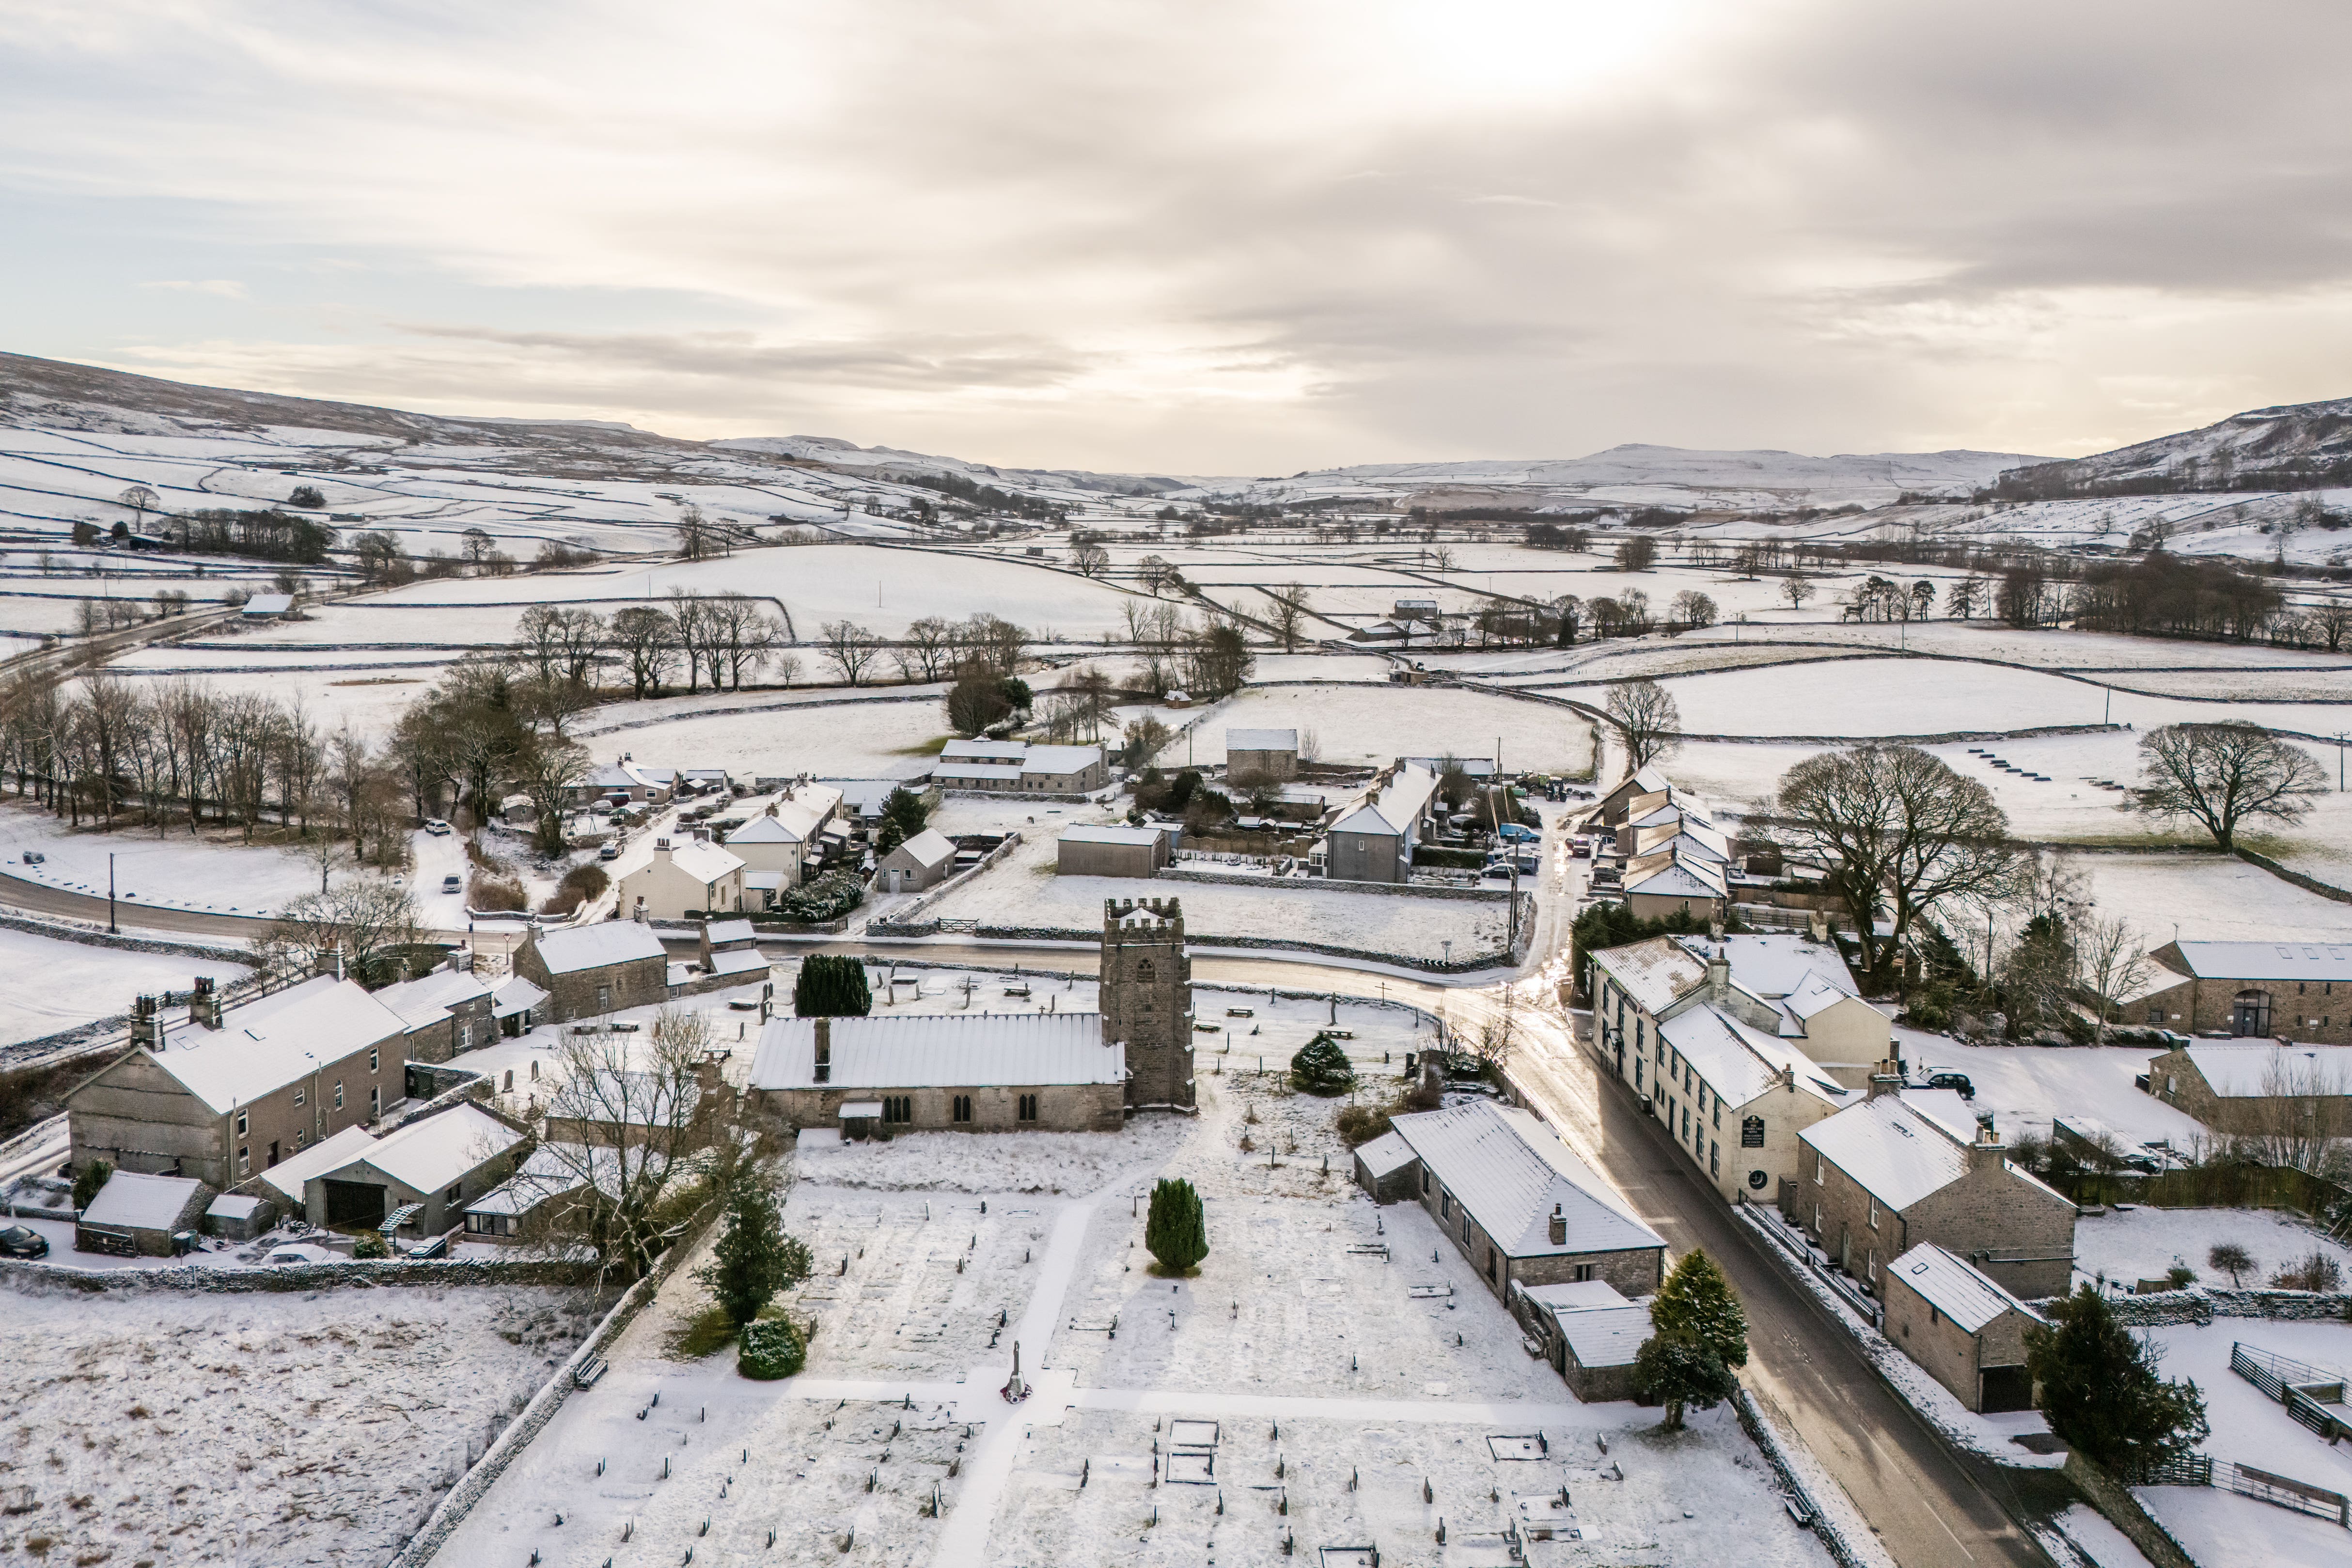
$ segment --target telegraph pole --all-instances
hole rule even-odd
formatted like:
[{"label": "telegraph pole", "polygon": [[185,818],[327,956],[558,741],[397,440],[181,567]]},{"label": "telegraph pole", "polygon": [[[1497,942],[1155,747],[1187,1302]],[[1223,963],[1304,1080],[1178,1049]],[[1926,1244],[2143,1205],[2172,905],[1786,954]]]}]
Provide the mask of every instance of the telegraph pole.
[{"label": "telegraph pole", "polygon": [[109,930],[110,934],[119,934],[116,918],[115,854],[110,851],[109,858]]}]

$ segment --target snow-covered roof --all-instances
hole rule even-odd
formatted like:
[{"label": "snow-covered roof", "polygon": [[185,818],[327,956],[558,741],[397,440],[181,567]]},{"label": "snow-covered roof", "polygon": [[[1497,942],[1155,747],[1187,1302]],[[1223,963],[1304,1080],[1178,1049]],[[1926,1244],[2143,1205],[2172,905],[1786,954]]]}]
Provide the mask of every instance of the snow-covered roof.
[{"label": "snow-covered roof", "polygon": [[1679,847],[1670,847],[1628,860],[1621,884],[1625,893],[1664,898],[1725,898],[1727,893],[1720,865],[1683,851]]},{"label": "snow-covered roof", "polygon": [[[681,841],[673,839],[669,841],[669,863],[690,878],[707,886],[716,884],[744,867],[744,861],[726,849],[708,841],[690,839]],[[660,846],[656,844],[656,860]]]},{"label": "snow-covered roof", "polygon": [[[1951,1125],[1949,1109],[1934,1100],[1914,1104],[1915,1093],[1884,1094],[1801,1130],[1798,1136],[1888,1207],[1903,1211],[1960,1178],[1969,1170],[1969,1136]],[[1974,1133],[1973,1118],[1963,1122]]]},{"label": "snow-covered roof", "polygon": [[1234,729],[1226,731],[1225,742],[1227,751],[1265,752],[1295,752],[1297,747],[1297,732],[1296,729]]},{"label": "snow-covered roof", "polygon": [[715,975],[743,975],[764,974],[772,968],[771,961],[755,948],[740,948],[714,951],[707,966],[707,973]]},{"label": "snow-covered roof", "polygon": [[905,787],[900,780],[827,780],[822,782],[840,792],[843,802],[860,816],[880,815],[892,791]]},{"label": "snow-covered roof", "polygon": [[1902,1255],[1889,1267],[1892,1275],[1969,1333],[1978,1332],[2010,1310],[2019,1311],[2037,1323],[2042,1321],[2038,1313],[1971,1265],[1934,1243],[1923,1243]]},{"label": "snow-covered roof", "polygon": [[245,603],[242,613],[252,616],[285,615],[290,611],[293,602],[292,595],[281,593],[252,594]]},{"label": "snow-covered roof", "polygon": [[215,1197],[205,1211],[206,1217],[227,1219],[239,1222],[251,1219],[267,1200],[256,1195],[225,1193]]},{"label": "snow-covered roof", "polygon": [[1935,1121],[1957,1140],[1964,1142],[1972,1142],[1978,1134],[1979,1124],[1974,1111],[1958,1091],[1952,1089],[1906,1088],[1899,1091],[1901,1099],[1915,1110]]},{"label": "snow-covered roof", "polygon": [[443,970],[386,987],[373,994],[378,1001],[395,1012],[411,1030],[446,1018],[457,1005],[493,994],[492,985],[473,972]]},{"label": "snow-covered roof", "polygon": [[261,1172],[259,1181],[299,1207],[304,1201],[304,1184],[312,1177],[346,1165],[379,1141],[364,1128],[354,1124]]},{"label": "snow-covered roof", "polygon": [[1800,933],[1730,934],[1717,941],[1703,940],[1705,946],[1721,951],[1730,963],[1732,983],[1761,999],[1771,1001],[1797,994],[1813,981],[1846,995],[1858,994],[1849,968],[1835,948]]},{"label": "snow-covered roof", "polygon": [[493,994],[493,1016],[502,1019],[539,1006],[551,994],[522,975],[510,975],[498,985]]},{"label": "snow-covered roof", "polygon": [[1731,859],[1728,837],[1701,822],[1679,820],[1634,829],[1632,854],[1638,858],[1664,849],[1675,849],[1684,855],[1720,865]]},{"label": "snow-covered roof", "polygon": [[113,1173],[80,1215],[84,1224],[126,1228],[168,1230],[177,1224],[204,1184],[195,1179],[117,1171]]},{"label": "snow-covered roof", "polygon": [[1607,1281],[1597,1279],[1524,1288],[1524,1294],[1551,1318],[1580,1364],[1587,1369],[1631,1365],[1654,1331],[1649,1300],[1629,1301]]},{"label": "snow-covered roof", "polygon": [[1060,833],[1057,842],[1075,842],[1147,847],[1155,845],[1165,837],[1166,830],[1160,827],[1098,825],[1071,825]]},{"label": "snow-covered roof", "polygon": [[[1393,1118],[1393,1128],[1500,1248],[1513,1258],[1664,1247],[1664,1239],[1621,1205],[1601,1180],[1543,1123],[1527,1111],[1482,1100],[1465,1105]],[[1557,1209],[1564,1218],[1566,1240],[1556,1244],[1549,1239],[1549,1220]]]},{"label": "snow-covered roof", "polygon": [[726,945],[755,942],[757,932],[749,919],[706,921],[705,927],[706,938],[714,949]]},{"label": "snow-covered roof", "polygon": [[191,1019],[170,1026],[152,1060],[214,1110],[224,1113],[366,1047],[393,1040],[405,1031],[402,1017],[353,982],[321,975],[280,992],[226,1011],[220,1030],[209,1029]]},{"label": "snow-covered roof", "polygon": [[770,816],[762,813],[730,832],[725,838],[729,846],[772,843],[803,843],[808,835],[803,827],[784,822],[780,816]]},{"label": "snow-covered roof", "polygon": [[899,844],[886,859],[903,856],[927,869],[934,868],[951,860],[958,851],[955,843],[936,829],[928,828]]},{"label": "snow-covered roof", "polygon": [[1080,773],[1101,763],[1103,758],[1102,749],[1097,746],[1056,745],[1041,745],[1030,748],[1023,761],[1023,771],[1027,773],[1057,775]]},{"label": "snow-covered roof", "polygon": [[533,939],[541,959],[551,974],[575,973],[628,962],[666,957],[661,942],[646,925],[632,921],[609,921],[584,926],[538,932]]},{"label": "snow-covered roof", "polygon": [[779,891],[782,889],[787,873],[777,871],[763,871],[753,869],[748,869],[743,873],[742,883],[746,891]]},{"label": "snow-covered roof", "polygon": [[2216,1096],[2227,1098],[2257,1098],[2274,1094],[2352,1095],[2352,1046],[2284,1046],[2265,1040],[2243,1042],[2198,1042],[2187,1047],[2188,1055]]},{"label": "snow-covered roof", "polygon": [[1024,769],[1017,763],[998,764],[965,762],[941,763],[934,768],[932,776],[937,781],[1016,782],[1021,778]]},{"label": "snow-covered roof", "polygon": [[1360,1146],[1355,1152],[1375,1180],[1384,1179],[1412,1163],[1416,1157],[1410,1144],[1393,1130]]},{"label": "snow-covered roof", "polygon": [[2293,942],[2189,941],[2172,943],[2193,975],[2202,978],[2318,983],[2352,981],[2352,944]]},{"label": "snow-covered roof", "polygon": [[975,740],[954,740],[944,744],[938,754],[941,762],[1005,762],[1018,763],[1030,750],[1025,742]]},{"label": "snow-covered roof", "polygon": [[[835,1017],[829,1024],[831,1069],[823,1088],[873,1089],[994,1085],[1010,1087],[1124,1083],[1126,1075],[1125,1047],[1103,1044],[1101,1016],[1089,1013],[923,1016]],[[778,1016],[764,1026],[752,1064],[750,1085],[757,1090],[821,1088],[814,1075],[815,1020]]]},{"label": "snow-covered roof", "polygon": [[1709,1004],[1694,1007],[1659,1025],[1659,1033],[1691,1065],[1716,1096],[1733,1107],[1743,1106],[1781,1082],[1783,1070],[1793,1072],[1796,1087],[1834,1106],[1844,1105],[1852,1094],[1803,1053],[1745,1024],[1728,1012]]},{"label": "snow-covered roof", "polygon": [[362,1163],[419,1193],[430,1193],[457,1184],[465,1175],[524,1142],[524,1135],[475,1105],[461,1102],[439,1113],[406,1124],[380,1139],[340,1167],[320,1172],[310,1179],[352,1179],[346,1174]]},{"label": "snow-covered roof", "polygon": [[546,1199],[577,1191],[590,1184],[586,1177],[593,1175],[599,1188],[609,1185],[617,1193],[620,1151],[571,1143],[560,1151],[547,1144],[534,1149],[512,1177],[465,1206],[466,1214],[520,1215],[527,1214]]},{"label": "snow-covered roof", "polygon": [[1655,1015],[1706,978],[1706,963],[1680,943],[1664,935],[1596,952],[1594,964],[1612,977],[1642,1010]]},{"label": "snow-covered roof", "polygon": [[1436,774],[1424,768],[1408,763],[1395,768],[1391,777],[1366,795],[1354,809],[1334,825],[1332,832],[1403,835],[1412,830],[1425,815],[1440,783]]}]

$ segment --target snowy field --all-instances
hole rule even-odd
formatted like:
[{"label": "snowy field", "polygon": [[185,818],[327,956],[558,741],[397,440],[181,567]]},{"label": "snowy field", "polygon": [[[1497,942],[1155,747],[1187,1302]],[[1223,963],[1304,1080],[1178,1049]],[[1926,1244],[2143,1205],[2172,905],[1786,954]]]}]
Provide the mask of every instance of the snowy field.
[{"label": "snowy field", "polygon": [[11,929],[0,929],[0,1046],[65,1031],[98,1018],[128,1011],[135,995],[169,990],[188,991],[194,976],[205,975],[226,984],[248,973],[245,966],[179,955],[130,951],[49,938]]},{"label": "snowy field", "polygon": [[[2202,1448],[2211,1455],[2339,1492],[2352,1493],[2352,1454],[2325,1443],[2227,1366],[2234,1341],[2300,1361],[2352,1373],[2352,1324],[2223,1319],[2209,1326],[2161,1327],[2145,1331],[2164,1351],[2163,1374],[2194,1379],[2204,1393],[2213,1431]],[[2163,1487],[2137,1489],[2137,1495],[2205,1568],[2339,1568],[2347,1559],[2347,1534],[2341,1526],[2218,1489]]]},{"label": "snowy field", "polygon": [[[318,863],[292,850],[243,844],[237,836],[207,828],[204,837],[190,837],[184,828],[163,836],[125,826],[111,833],[72,832],[67,820],[12,796],[0,804],[0,876],[105,898],[108,891],[110,856],[113,862],[113,881],[125,921],[135,921],[138,907],[171,908],[252,916],[268,914],[275,906],[320,886]],[[27,866],[22,857],[29,849],[45,855],[45,863]]]},{"label": "snowy field", "polygon": [[844,703],[769,702],[772,693],[744,693],[745,700],[761,704],[758,712],[694,713],[642,723],[622,708],[600,709],[579,731],[600,763],[628,752],[640,761],[688,768],[722,767],[744,776],[798,774],[847,778],[903,778],[929,773],[948,729],[940,705],[935,699]]},{"label": "snowy field", "polygon": [[1315,738],[1318,760],[1328,763],[1385,764],[1402,754],[1493,757],[1499,742],[1507,770],[1580,773],[1592,765],[1591,729],[1588,722],[1565,708],[1454,690],[1384,686],[1372,687],[1254,686],[1202,712],[1195,723],[1191,751],[1172,747],[1162,763],[1171,766],[1184,754],[1202,764],[1223,762],[1227,731],[1250,728],[1296,729]]},{"label": "snowy field", "polygon": [[[2214,1208],[2161,1208],[2139,1204],[2078,1219],[2075,1238],[2077,1280],[2100,1277],[2129,1286],[2137,1279],[2160,1278],[2175,1265],[2191,1268],[2203,1284],[2228,1287],[2230,1277],[2209,1267],[2208,1257],[2214,1245],[2226,1242],[2242,1246],[2256,1261],[2242,1280],[2247,1288],[2266,1283],[2281,1267],[2304,1260],[2315,1251],[2328,1253],[2352,1276],[2352,1248],[2328,1238],[2297,1215],[2284,1211]],[[2241,1337],[2255,1337],[2256,1325],[2241,1323]]]},{"label": "snowy field", "polygon": [[10,1415],[0,1426],[0,1477],[32,1489],[34,1509],[0,1519],[0,1547],[47,1563],[381,1564],[588,1330],[593,1303],[583,1294],[542,1289],[393,1289],[346,1291],[215,1294],[163,1290],[97,1297],[7,1289],[0,1310],[0,1392]]},{"label": "snowy field", "polygon": [[1099,931],[1106,899],[1181,898],[1192,941],[1213,943],[1216,937],[1264,937],[1314,942],[1423,958],[1444,958],[1447,941],[1457,959],[1502,950],[1510,921],[1507,903],[1346,892],[1331,883],[1303,879],[1270,884],[1265,890],[1232,885],[1056,874],[1057,846],[1051,828],[1031,835],[1001,862],[925,909],[925,918],[976,919],[988,925]]}]

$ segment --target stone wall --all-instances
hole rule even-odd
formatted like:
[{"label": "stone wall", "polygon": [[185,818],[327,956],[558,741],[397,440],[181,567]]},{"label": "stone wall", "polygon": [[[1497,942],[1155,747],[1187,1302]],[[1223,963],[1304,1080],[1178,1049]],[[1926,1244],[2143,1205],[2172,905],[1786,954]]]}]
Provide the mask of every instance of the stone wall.
[{"label": "stone wall", "polygon": [[[2198,1285],[2177,1290],[2110,1298],[2110,1307],[2118,1321],[2134,1328],[2185,1324],[2208,1325],[2218,1317],[2296,1321],[2352,1321],[2352,1292],[2310,1292],[2267,1289],[2232,1289]],[[2063,1298],[2051,1298],[2028,1303],[2046,1315]]]},{"label": "stone wall", "polygon": [[88,1294],[132,1294],[162,1291],[221,1293],[291,1292],[407,1286],[586,1286],[595,1282],[598,1271],[593,1264],[544,1259],[486,1260],[420,1260],[389,1259],[237,1268],[193,1264],[154,1268],[82,1268],[72,1265],[0,1258],[0,1279],[37,1288],[44,1286]]},{"label": "stone wall", "polygon": [[1285,878],[1191,870],[1179,866],[1160,871],[1158,879],[1248,887],[1261,889],[1295,890],[1301,888],[1380,895],[1461,900],[1492,902],[1507,900],[1512,895],[1508,887],[1468,888],[1410,882],[1401,883],[1361,881],[1332,878]]}]

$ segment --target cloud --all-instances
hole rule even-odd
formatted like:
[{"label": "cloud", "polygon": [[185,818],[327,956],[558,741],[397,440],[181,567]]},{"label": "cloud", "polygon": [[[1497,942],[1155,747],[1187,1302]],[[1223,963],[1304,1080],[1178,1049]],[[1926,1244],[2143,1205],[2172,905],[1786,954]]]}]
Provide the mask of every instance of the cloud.
[{"label": "cloud", "polygon": [[[199,238],[205,269],[287,280],[338,259],[336,311],[279,342],[218,342],[194,312],[183,342],[146,321],[135,349],[95,295],[47,329],[55,352],[185,364],[283,390],[610,416],[685,435],[773,434],[772,420],[1016,464],[1258,472],[1334,462],[1590,451],[1624,441],[1813,449],[2085,450],[2263,404],[2342,394],[2352,285],[2352,142],[2340,131],[2340,73],[2352,13],[2336,0],[2274,0],[2259,27],[2217,16],[2202,0],[1988,0],[1968,8],[1860,0],[1470,0],[1441,8],[1376,0],[1139,0],[1115,7],[991,0],[907,19],[866,3],[532,4],[340,10],[132,0],[98,21],[61,5],[0,8],[12,91],[0,100],[0,185],[89,204],[157,255]],[[240,298],[221,279],[148,287]]]},{"label": "cloud", "polygon": [[215,279],[198,280],[175,279],[142,281],[139,286],[143,289],[200,293],[228,299],[243,300],[248,297],[246,285],[238,280]]}]

